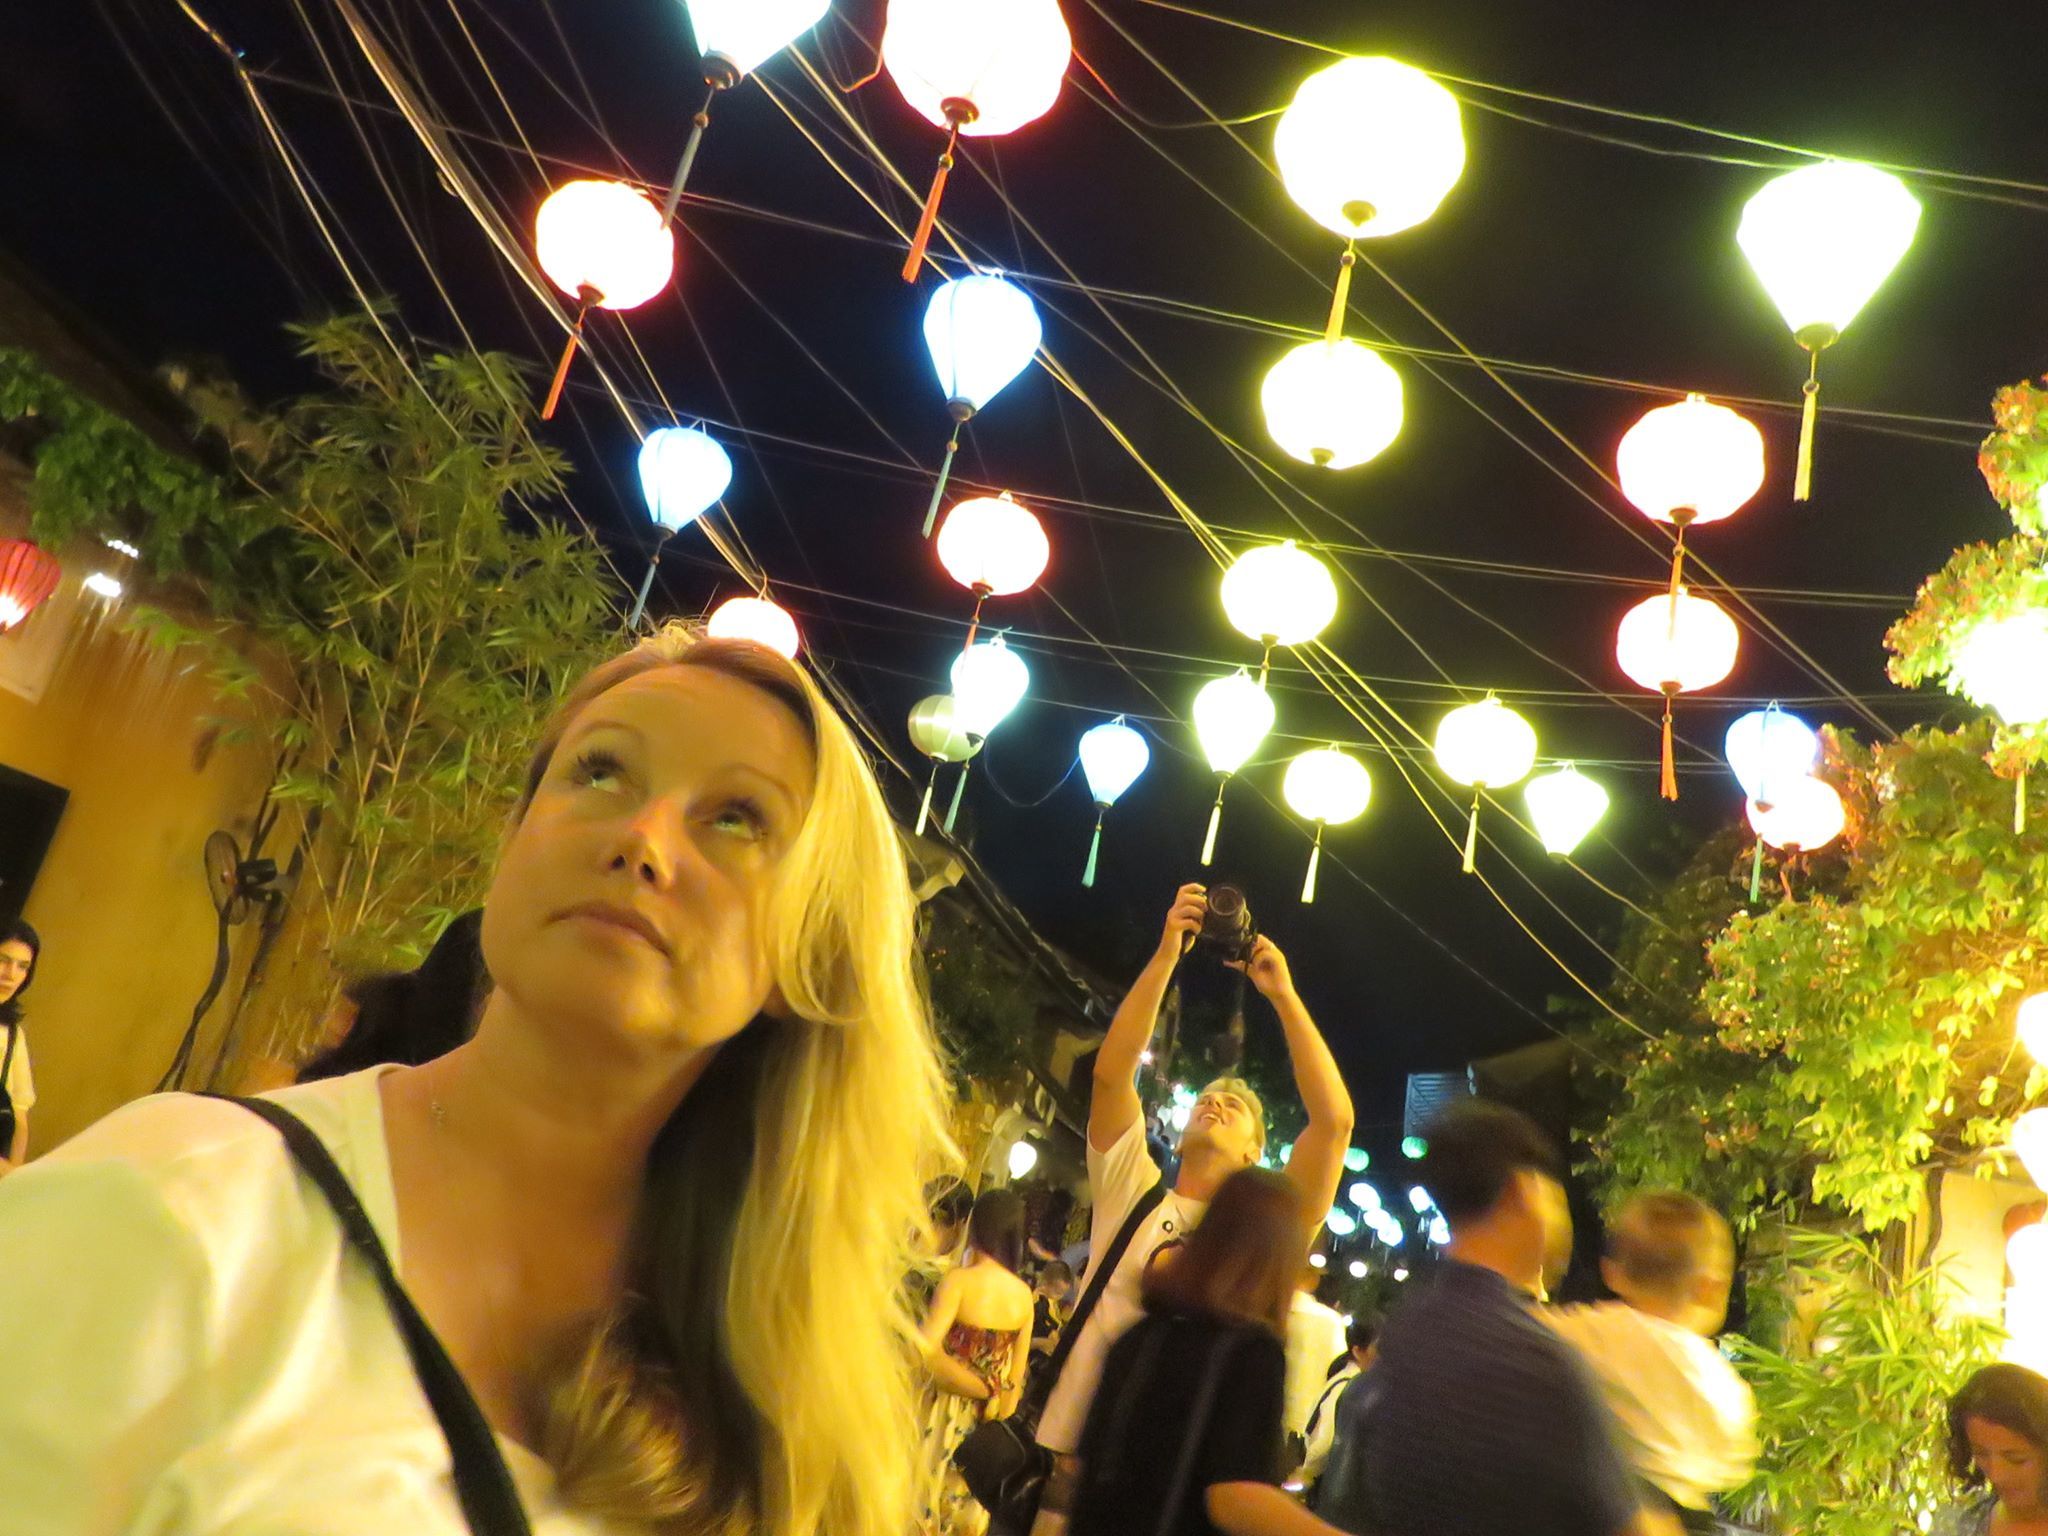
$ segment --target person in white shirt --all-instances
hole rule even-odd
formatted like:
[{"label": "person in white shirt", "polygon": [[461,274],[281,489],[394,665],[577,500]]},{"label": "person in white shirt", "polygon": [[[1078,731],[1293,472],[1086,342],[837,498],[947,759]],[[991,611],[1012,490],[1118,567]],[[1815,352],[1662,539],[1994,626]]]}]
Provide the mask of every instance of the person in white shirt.
[{"label": "person in white shirt", "polygon": [[1723,1217],[1689,1194],[1659,1191],[1636,1194],[1609,1219],[1602,1277],[1619,1302],[1545,1309],[1540,1314],[1586,1358],[1611,1409],[1628,1457],[1640,1476],[1669,1499],[1688,1529],[1712,1530],[1711,1499],[1748,1481],[1758,1456],[1752,1391],[1712,1342],[1724,1325],[1734,1264],[1733,1236]]},{"label": "person in white shirt", "polygon": [[[1181,1241],[1201,1219],[1212,1196],[1230,1174],[1257,1162],[1266,1143],[1263,1108],[1248,1084],[1229,1078],[1210,1084],[1196,1100],[1180,1143],[1177,1181],[1141,1226],[1078,1334],[1037,1426],[1038,1443],[1055,1454],[1058,1466],[1032,1529],[1034,1536],[1057,1536],[1063,1529],[1082,1430],[1110,1347],[1143,1316],[1141,1281],[1155,1254]],[[1147,1148],[1136,1075],[1170,980],[1208,910],[1206,888],[1188,883],[1177,892],[1157,949],[1124,998],[1096,1055],[1086,1156],[1094,1199],[1090,1251],[1103,1255],[1142,1197],[1162,1178]],[[1284,1034],[1307,1124],[1296,1140],[1284,1173],[1301,1198],[1305,1231],[1314,1232],[1334,1198],[1353,1124],[1352,1104],[1334,1059],[1295,988],[1285,956],[1269,938],[1260,935],[1245,966],[1251,983],[1273,1006]]]},{"label": "person in white shirt", "polygon": [[1336,1362],[1345,1354],[1345,1316],[1318,1299],[1314,1294],[1323,1277],[1323,1271],[1305,1265],[1292,1300],[1287,1329],[1284,1431],[1298,1441],[1305,1438],[1307,1422]]},{"label": "person in white shirt", "polygon": [[[0,1520],[8,1536],[461,1536],[478,1506],[456,1481],[480,1456],[537,1536],[714,1529],[732,1536],[901,1536],[910,1524],[918,1430],[903,1274],[929,1259],[922,1182],[945,1149],[945,1084],[916,974],[915,907],[897,832],[856,740],[807,673],[763,647],[671,627],[589,673],[542,732],[485,900],[481,947],[492,984],[473,1038],[423,1066],[371,1068],[250,1101],[294,1113],[339,1166],[374,1235],[353,1245],[272,1124],[241,1105],[177,1094],[136,1101],[0,1184]],[[414,1370],[368,1255],[377,1243],[453,1368],[458,1412],[437,1419]]]},{"label": "person in white shirt", "polygon": [[1376,1356],[1377,1325],[1369,1319],[1355,1318],[1345,1327],[1345,1353],[1331,1370],[1313,1406],[1304,1429],[1304,1459],[1293,1481],[1301,1487],[1304,1500],[1314,1507],[1315,1488],[1328,1465],[1333,1452],[1338,1424],[1338,1406],[1347,1388],[1371,1367]]}]

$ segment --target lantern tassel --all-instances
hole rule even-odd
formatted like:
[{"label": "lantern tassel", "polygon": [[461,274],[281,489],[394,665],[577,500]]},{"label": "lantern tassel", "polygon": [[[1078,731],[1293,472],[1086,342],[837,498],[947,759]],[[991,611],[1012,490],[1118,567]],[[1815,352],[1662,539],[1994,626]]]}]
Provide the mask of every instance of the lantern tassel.
[{"label": "lantern tassel", "polygon": [[1462,872],[1469,874],[1476,873],[1476,847],[1482,792],[1475,790],[1463,853]]},{"label": "lantern tassel", "polygon": [[1781,884],[1786,901],[1791,902],[1796,901],[1796,896],[1789,875],[1789,864],[1780,866]]},{"label": "lantern tassel", "polygon": [[707,80],[707,92],[702,105],[692,119],[692,125],[663,206],[663,225],[665,229],[673,224],[679,203],[705,132],[709,125],[711,108],[724,84],[720,79]]},{"label": "lantern tassel", "polygon": [[1672,706],[1673,695],[1667,691],[1665,697],[1662,730],[1660,797],[1668,801],[1675,801],[1679,798],[1675,770]]},{"label": "lantern tassel", "polygon": [[588,307],[600,297],[595,290],[586,286],[579,294],[579,306],[540,414],[542,421],[551,420],[556,412],[572,362],[581,342]]},{"label": "lantern tassel", "polygon": [[638,591],[628,624],[629,631],[637,633],[642,619],[661,557],[661,546],[657,545],[651,556],[649,566]]},{"label": "lantern tassel", "polygon": [[971,768],[971,764],[963,764],[944,824],[944,829],[949,836],[953,833]]},{"label": "lantern tassel", "polygon": [[1748,895],[1748,903],[1753,906],[1759,899],[1760,885],[1764,856],[1764,844],[1760,836],[1756,841],[1754,850]]},{"label": "lantern tassel", "polygon": [[950,130],[946,148],[938,159],[936,172],[918,222],[901,275],[903,282],[914,284],[924,261],[946,183],[954,163],[960,123],[955,121]]},{"label": "lantern tassel", "polygon": [[2023,764],[2016,781],[2014,820],[2014,835],[2021,835],[2025,833],[2027,816],[2026,799],[2027,769]]},{"label": "lantern tassel", "polygon": [[928,539],[932,536],[941,502],[948,483],[952,466],[959,447],[959,434],[957,424],[947,446],[932,494],[921,536]]},{"label": "lantern tassel", "polygon": [[1084,888],[1093,889],[1096,880],[1099,852],[1101,844],[1104,818],[1104,813],[1099,811],[1092,836],[1081,884]]},{"label": "lantern tassel", "polygon": [[1810,353],[1810,376],[1802,387],[1803,399],[1801,429],[1799,438],[1793,498],[1796,503],[1810,500],[1814,440],[1817,424],[1818,397],[1820,388],[1817,377],[1819,350],[1816,346]]},{"label": "lantern tassel", "polygon": [[1323,826],[1319,822],[1311,852],[1301,896],[1301,901],[1305,904],[1311,904],[1315,901]]},{"label": "lantern tassel", "polygon": [[1218,793],[1209,820],[1199,863],[1205,867],[1212,865],[1220,824],[1220,818],[1223,806],[1223,791],[1227,778],[1219,786]]},{"label": "lantern tassel", "polygon": [[929,823],[939,765],[935,762],[928,778],[915,828],[914,835],[919,836],[923,835]]},{"label": "lantern tassel", "polygon": [[1356,258],[1355,241],[1349,241],[1340,263],[1340,268],[1334,289],[1332,306],[1326,326],[1325,343],[1333,343],[1342,339],[1348,304],[1348,297]]}]

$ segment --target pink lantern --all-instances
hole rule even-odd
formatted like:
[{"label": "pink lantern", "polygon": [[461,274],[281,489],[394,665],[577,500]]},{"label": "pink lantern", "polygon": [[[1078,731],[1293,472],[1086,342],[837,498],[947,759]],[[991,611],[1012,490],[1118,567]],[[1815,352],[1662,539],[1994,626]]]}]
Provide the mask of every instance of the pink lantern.
[{"label": "pink lantern", "polygon": [[1682,586],[1639,603],[1624,616],[1618,631],[1616,651],[1620,667],[1635,683],[1664,695],[1661,795],[1668,800],[1678,799],[1672,736],[1672,701],[1678,693],[1699,691],[1722,681],[1733,668],[1739,645],[1739,631],[1725,610],[1709,599],[1693,597]]},{"label": "pink lantern", "polygon": [[713,638],[747,641],[764,646],[792,660],[798,656],[801,646],[799,630],[792,616],[777,604],[764,598],[742,597],[728,600],[712,613],[706,625],[706,633]]},{"label": "pink lantern", "polygon": [[973,498],[954,505],[939,531],[936,543],[938,557],[954,580],[975,594],[976,604],[966,644],[973,645],[983,604],[990,596],[1011,596],[1027,590],[1037,582],[1049,563],[1050,545],[1040,520],[1005,492],[997,498]]},{"label": "pink lantern", "polygon": [[659,208],[641,192],[620,182],[576,179],[550,193],[536,216],[536,256],[551,281],[578,303],[575,319],[540,416],[547,421],[555,413],[571,361],[581,340],[585,318],[591,306],[616,310],[635,308],[660,292],[672,278],[675,243]]},{"label": "pink lantern", "polygon": [[0,540],[0,634],[18,625],[55,590],[61,576],[61,568],[57,560],[30,540]]}]

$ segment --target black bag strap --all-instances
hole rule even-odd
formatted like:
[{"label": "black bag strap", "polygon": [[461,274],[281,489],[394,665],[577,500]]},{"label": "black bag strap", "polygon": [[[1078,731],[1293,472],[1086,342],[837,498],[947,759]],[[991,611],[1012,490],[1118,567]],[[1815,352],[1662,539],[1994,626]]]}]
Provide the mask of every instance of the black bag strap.
[{"label": "black bag strap", "polygon": [[[8,1027],[8,1035],[4,1058],[0,1058],[0,1098],[11,1100],[11,1094],[8,1089],[8,1077],[11,1070],[11,1063],[16,1047],[20,1026],[18,1022],[9,1022]],[[5,1149],[0,1149],[0,1156],[5,1156]]]},{"label": "black bag strap", "polygon": [[1093,1311],[1139,1230],[1162,1202],[1166,1191],[1164,1180],[1161,1176],[1140,1196],[1105,1252],[1091,1262],[1088,1281],[1037,1384],[1037,1396],[1041,1402],[1049,1398],[1068,1359]]},{"label": "black bag strap", "polygon": [[1158,1536],[1171,1536],[1183,1504],[1188,1496],[1197,1460],[1207,1433],[1224,1368],[1245,1336],[1241,1330],[1232,1328],[1211,1348],[1189,1420],[1189,1427],[1157,1528]]},{"label": "black bag strap", "polygon": [[295,1115],[272,1100],[206,1094],[252,1112],[278,1130],[298,1167],[316,1186],[332,1208],[348,1243],[372,1270],[404,1342],[424,1394],[449,1446],[456,1493],[467,1524],[474,1536],[531,1536],[531,1527],[495,1437],[469,1387],[400,1282],[360,1200],[316,1133]]}]

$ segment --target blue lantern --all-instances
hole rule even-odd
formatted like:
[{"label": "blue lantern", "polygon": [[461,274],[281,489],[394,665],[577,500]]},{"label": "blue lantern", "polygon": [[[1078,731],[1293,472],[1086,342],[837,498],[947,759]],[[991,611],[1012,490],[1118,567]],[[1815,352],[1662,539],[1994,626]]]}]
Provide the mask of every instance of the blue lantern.
[{"label": "blue lantern", "polygon": [[1098,813],[1082,882],[1085,889],[1094,887],[1103,825],[1108,810],[1149,765],[1150,751],[1144,736],[1119,718],[1093,727],[1081,737],[1078,750],[1081,766]]},{"label": "blue lantern", "polygon": [[[732,464],[724,449],[700,428],[671,426],[655,429],[644,438],[638,457],[639,478],[650,515],[662,531],[662,540],[684,529],[720,500],[732,480]],[[657,543],[629,620],[629,628],[638,630],[661,554]]]},{"label": "blue lantern", "polygon": [[1811,727],[1773,702],[1764,710],[1747,712],[1732,723],[1725,737],[1725,755],[1747,796],[1767,811],[1781,791],[1811,774],[1820,759],[1820,739]]},{"label": "blue lantern", "polygon": [[941,284],[928,303],[923,326],[925,340],[954,425],[928,511],[924,533],[929,538],[959,444],[959,429],[1028,365],[1042,340],[1042,326],[1034,303],[1020,287],[996,275],[972,274]]}]

